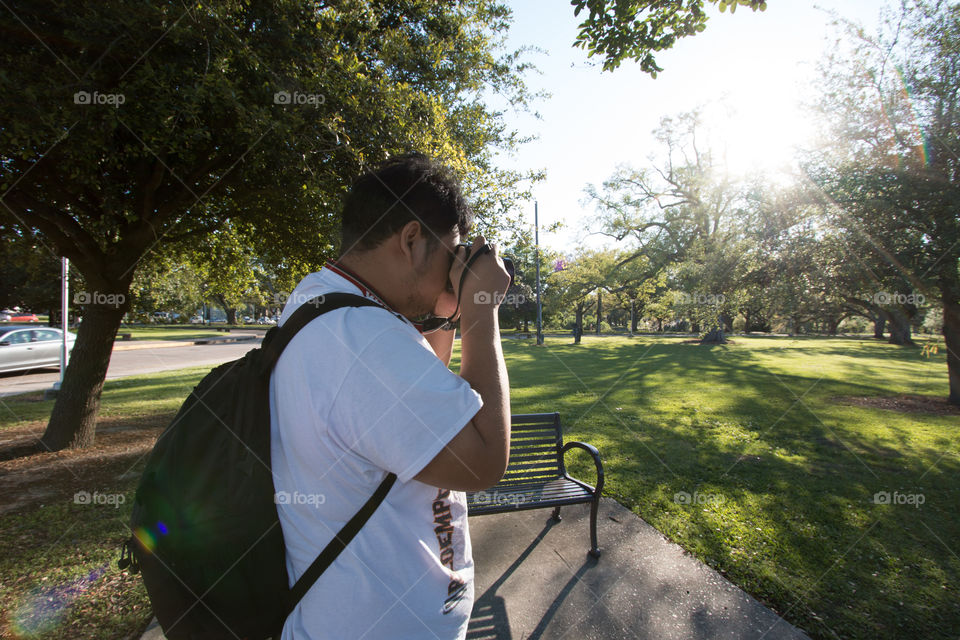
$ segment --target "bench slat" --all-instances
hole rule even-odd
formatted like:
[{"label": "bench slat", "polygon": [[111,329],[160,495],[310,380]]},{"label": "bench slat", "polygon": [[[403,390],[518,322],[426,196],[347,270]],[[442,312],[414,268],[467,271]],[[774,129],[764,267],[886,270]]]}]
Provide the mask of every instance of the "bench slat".
[{"label": "bench slat", "polygon": [[516,463],[511,462],[508,466],[505,473],[518,473],[516,472],[532,473],[536,470],[552,471],[559,476],[559,468],[555,459],[550,461],[537,461],[527,462],[523,461]]},{"label": "bench slat", "polygon": [[528,449],[522,449],[510,452],[510,462],[517,460],[552,460],[556,461],[557,457],[557,451],[555,447],[545,451],[535,451]]},{"label": "bench slat", "polygon": [[556,439],[554,438],[517,439],[511,437],[511,450],[514,446],[523,447],[539,445],[553,445],[556,449]]},{"label": "bench slat", "polygon": [[528,447],[522,446],[511,446],[511,460],[515,456],[546,456],[550,455],[556,459],[557,453],[556,445],[537,445]]},{"label": "bench slat", "polygon": [[558,423],[558,414],[554,413],[548,414],[513,414],[511,417],[511,423],[516,425],[531,424],[537,424],[554,425]]}]

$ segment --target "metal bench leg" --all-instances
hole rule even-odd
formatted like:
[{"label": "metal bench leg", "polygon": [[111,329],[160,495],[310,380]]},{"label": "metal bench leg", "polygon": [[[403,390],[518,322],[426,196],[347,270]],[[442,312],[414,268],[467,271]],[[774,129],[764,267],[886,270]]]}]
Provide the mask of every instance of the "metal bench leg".
[{"label": "metal bench leg", "polygon": [[558,522],[561,521],[560,510],[561,506],[558,506],[554,508],[552,516],[553,520]]},{"label": "metal bench leg", "polygon": [[599,558],[601,554],[601,551],[598,546],[597,535],[597,516],[599,504],[599,500],[595,498],[591,505],[590,524],[591,546],[589,553],[595,558]]}]

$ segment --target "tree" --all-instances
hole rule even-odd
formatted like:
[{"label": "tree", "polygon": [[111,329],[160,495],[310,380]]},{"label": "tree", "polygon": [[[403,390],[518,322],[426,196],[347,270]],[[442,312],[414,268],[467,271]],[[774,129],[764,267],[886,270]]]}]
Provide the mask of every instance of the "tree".
[{"label": "tree", "polygon": [[701,119],[696,111],[673,117],[664,117],[654,135],[666,146],[662,160],[648,169],[620,168],[615,175],[605,182],[601,192],[591,185],[585,190],[600,212],[601,233],[620,241],[627,241],[629,247],[618,267],[642,258],[646,267],[645,277],[637,275],[638,280],[653,278],[663,269],[686,262],[686,280],[709,286],[709,291],[693,290],[685,292],[691,297],[708,299],[713,302],[700,307],[690,306],[701,316],[693,319],[707,328],[703,337],[708,341],[723,341],[723,329],[729,318],[729,309],[717,306],[716,302],[725,300],[741,248],[743,210],[746,205],[745,189],[715,162],[709,150],[700,148],[696,139]]},{"label": "tree", "polygon": [[117,328],[130,303],[131,285],[141,260],[158,246],[195,242],[232,224],[250,224],[284,270],[309,266],[335,249],[338,204],[351,178],[363,168],[399,151],[420,150],[441,158],[466,177],[467,189],[487,224],[502,216],[524,176],[492,166],[496,150],[513,148],[519,140],[481,100],[489,89],[522,106],[528,98],[518,57],[493,53],[509,22],[508,8],[481,0],[464,0],[460,3],[291,0],[224,0],[200,4],[119,0],[68,3],[40,0],[10,3],[0,19],[5,36],[0,43],[0,216],[22,234],[33,234],[55,255],[69,257],[95,299],[115,303],[86,305],[70,364],[41,444],[52,450],[92,444],[101,390]]},{"label": "tree", "polygon": [[909,303],[888,311],[896,332],[909,325],[916,308],[909,305],[910,295],[940,300],[943,311],[943,333],[947,354],[950,403],[960,405],[960,154],[960,5],[933,0],[907,0],[898,13],[887,15],[879,35],[870,35],[856,24],[842,23],[837,47],[822,69],[823,82],[817,110],[828,117],[828,143],[805,163],[812,182],[823,191],[824,201],[835,207],[838,223],[869,247],[868,258],[909,289],[895,292]]},{"label": "tree", "polygon": [[552,314],[560,310],[574,309],[574,342],[579,345],[583,331],[583,318],[588,305],[589,296],[605,285],[616,261],[615,253],[608,251],[585,250],[579,253],[571,260],[565,262],[562,268],[551,273],[549,277],[549,296],[545,296],[545,305]]},{"label": "tree", "polygon": [[[663,69],[657,65],[653,53],[670,49],[679,38],[694,35],[705,30],[708,18],[703,10],[704,0],[676,1],[634,0],[572,0],[576,17],[586,8],[587,16],[579,26],[579,33],[573,45],[586,49],[590,56],[599,54],[605,57],[603,68],[607,72],[616,69],[625,58],[639,61],[641,70],[654,77]],[[750,7],[753,11],[766,9],[766,0],[708,0],[724,11],[729,8],[732,14],[739,5]]]}]

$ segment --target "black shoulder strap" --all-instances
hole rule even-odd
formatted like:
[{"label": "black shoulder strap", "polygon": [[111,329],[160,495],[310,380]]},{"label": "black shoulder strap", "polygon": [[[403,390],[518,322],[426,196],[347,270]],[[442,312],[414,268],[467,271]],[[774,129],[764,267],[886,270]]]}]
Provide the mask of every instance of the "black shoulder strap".
[{"label": "black shoulder strap", "polygon": [[[344,526],[334,537],[296,582],[289,594],[288,614],[292,611],[316,581],[352,540],[381,504],[397,479],[395,474],[389,473],[374,493],[363,506]],[[367,298],[354,294],[337,292],[316,297],[305,302],[279,327],[269,341],[265,340],[263,348],[267,354],[266,364],[269,371],[273,368],[282,352],[299,330],[324,313],[339,308],[350,306],[383,306]]]},{"label": "black shoulder strap", "polygon": [[342,528],[297,581],[290,592],[289,615],[321,575],[334,561],[365,524],[383,501],[397,479],[395,474],[389,473],[357,514]]},{"label": "black shoulder strap", "polygon": [[387,309],[374,301],[359,295],[341,292],[336,292],[312,298],[303,303],[281,326],[271,329],[264,341],[263,348],[267,355],[264,365],[267,371],[271,371],[285,348],[288,344],[299,331],[313,320],[327,312],[340,308],[347,307],[376,306]]}]

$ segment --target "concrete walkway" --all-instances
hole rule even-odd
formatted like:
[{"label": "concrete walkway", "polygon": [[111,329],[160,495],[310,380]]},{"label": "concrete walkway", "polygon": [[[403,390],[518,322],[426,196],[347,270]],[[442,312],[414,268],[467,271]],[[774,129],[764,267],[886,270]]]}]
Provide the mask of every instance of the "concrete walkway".
[{"label": "concrete walkway", "polygon": [[[801,640],[808,636],[666,538],[647,523],[611,499],[603,499],[598,519],[598,534],[602,555],[598,560],[589,556],[589,505],[578,505],[562,508],[562,521],[554,524],[547,509],[469,518],[476,568],[474,609],[467,636],[468,640],[604,639],[708,640],[725,639]],[[161,631],[154,623],[141,640],[164,640]]]},{"label": "concrete walkway", "polygon": [[467,638],[471,640],[600,639],[638,638],[644,640],[734,639],[799,640],[808,636],[660,534],[657,530],[612,499],[603,499],[598,516],[598,536],[602,554],[598,560],[589,556],[589,505],[563,507],[561,523],[553,523],[548,509],[470,518],[474,557],[477,568],[474,609]]}]

